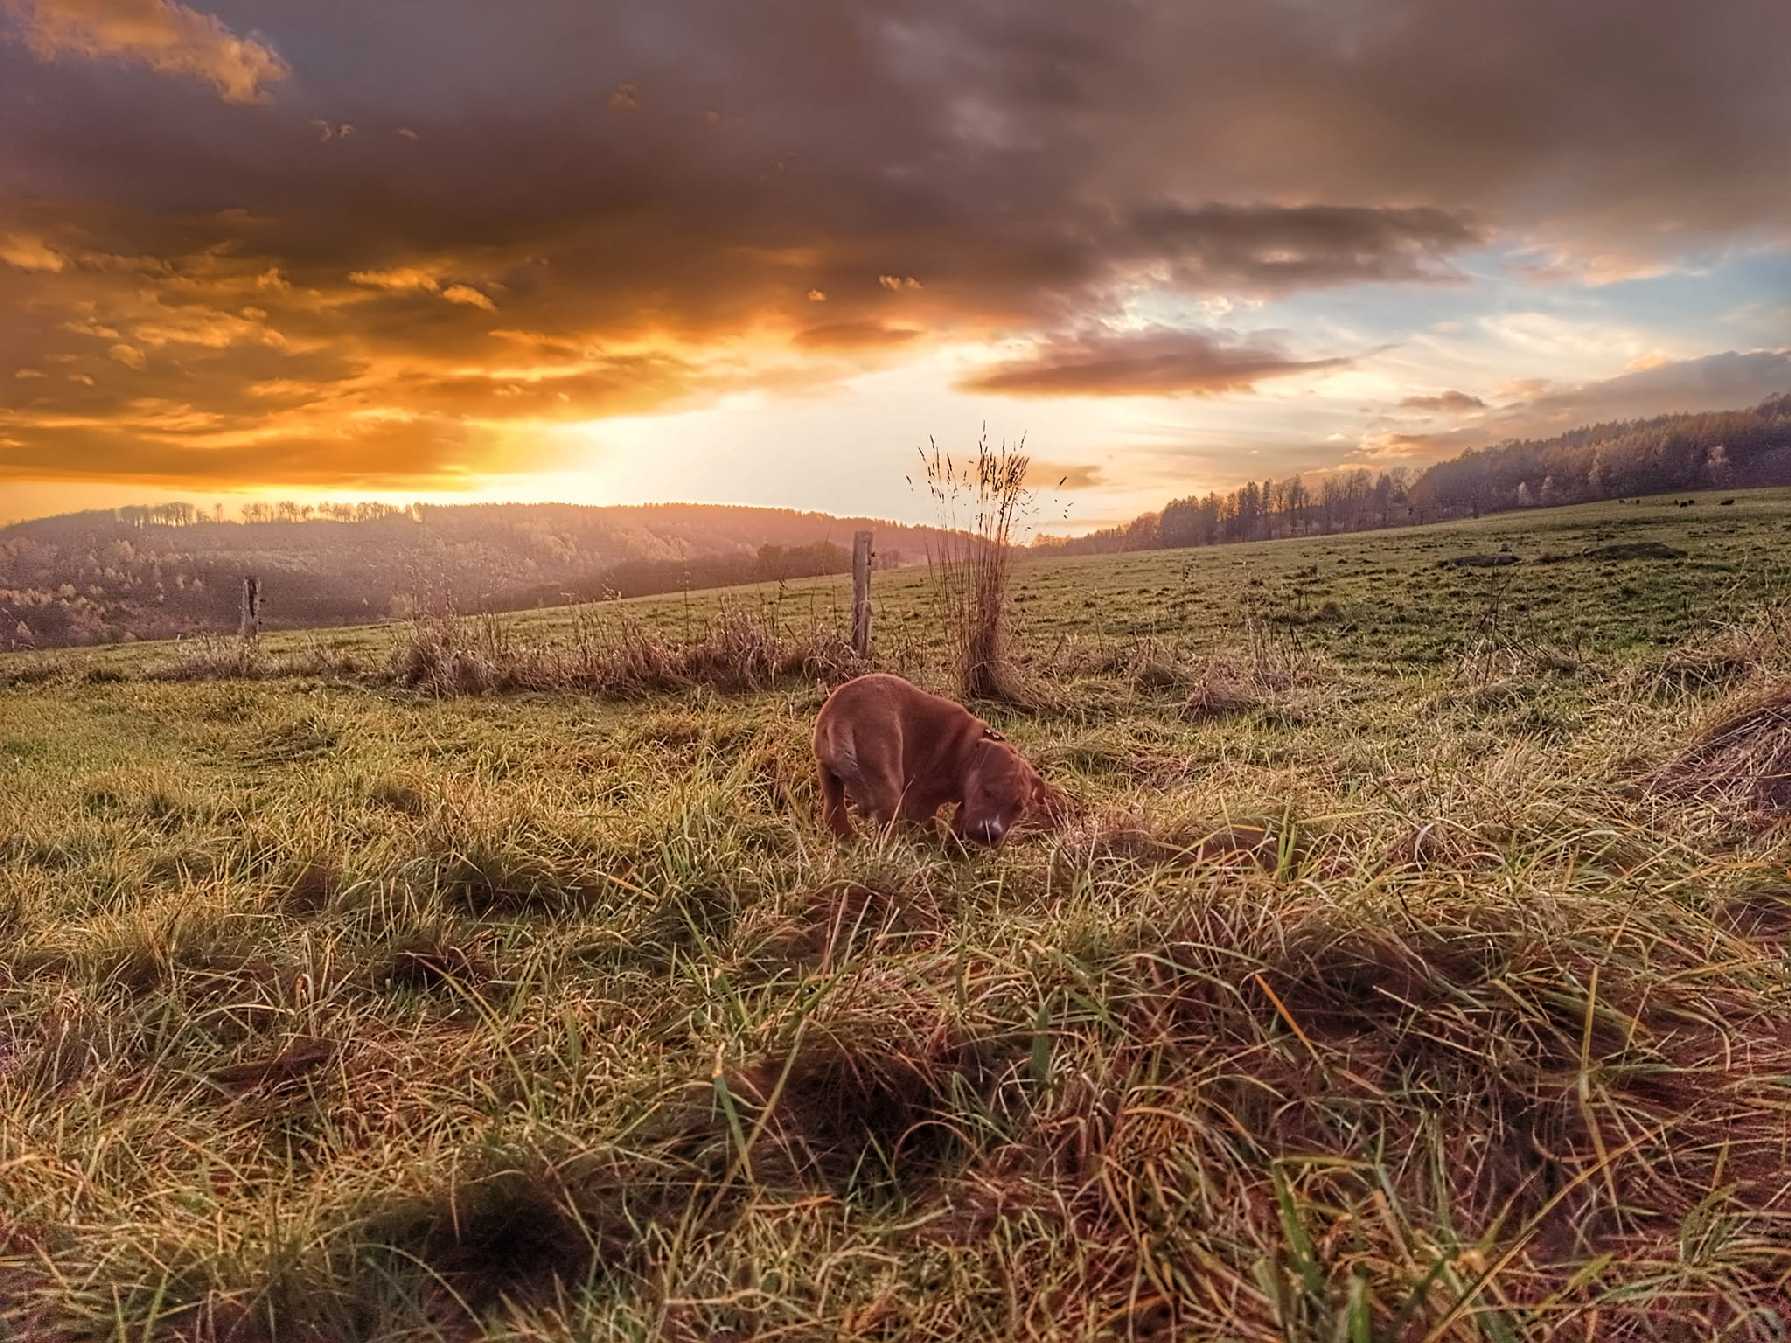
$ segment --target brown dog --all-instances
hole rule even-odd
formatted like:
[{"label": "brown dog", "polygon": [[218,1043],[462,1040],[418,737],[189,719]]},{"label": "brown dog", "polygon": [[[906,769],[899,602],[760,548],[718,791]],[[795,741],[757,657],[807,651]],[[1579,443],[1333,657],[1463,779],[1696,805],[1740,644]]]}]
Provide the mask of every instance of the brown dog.
[{"label": "brown dog", "polygon": [[899,676],[871,673],[836,688],[819,713],[814,738],[825,822],[841,838],[853,834],[845,803],[848,797],[881,827],[897,820],[925,824],[946,804],[959,804],[953,831],[962,840],[996,846],[1029,811],[1036,809],[1055,819],[1062,799],[998,733],[957,703],[922,691]]}]

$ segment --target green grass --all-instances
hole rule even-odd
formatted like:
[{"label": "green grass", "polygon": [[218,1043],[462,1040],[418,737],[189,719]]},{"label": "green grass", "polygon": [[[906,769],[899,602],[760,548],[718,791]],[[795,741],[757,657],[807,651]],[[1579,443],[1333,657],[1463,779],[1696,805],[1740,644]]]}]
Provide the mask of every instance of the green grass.
[{"label": "green grass", "polygon": [[[424,694],[385,674],[400,627],[268,637],[257,676],[163,680],[180,653],[166,644],[0,661],[0,1336],[33,1339],[1183,1338],[1274,1339],[1781,1338],[1791,1269],[1791,833],[1735,788],[1653,790],[1649,781],[1732,703],[1790,676],[1791,491],[1756,491],[1731,506],[1597,505],[1386,534],[1021,565],[1017,641],[1045,707],[987,712],[1085,811],[1069,829],[966,858],[909,838],[837,847],[815,821],[808,729],[826,688],[798,665],[726,690],[705,670],[674,691]],[[507,620],[506,648],[581,650],[631,622],[675,646],[708,630],[720,598],[696,595]],[[878,575],[879,660],[944,688],[921,575]],[[836,583],[726,595],[791,637],[849,607]],[[1634,538],[1685,549],[1684,560],[1532,562]],[[1526,563],[1457,569],[1439,561],[1506,546]]]}]

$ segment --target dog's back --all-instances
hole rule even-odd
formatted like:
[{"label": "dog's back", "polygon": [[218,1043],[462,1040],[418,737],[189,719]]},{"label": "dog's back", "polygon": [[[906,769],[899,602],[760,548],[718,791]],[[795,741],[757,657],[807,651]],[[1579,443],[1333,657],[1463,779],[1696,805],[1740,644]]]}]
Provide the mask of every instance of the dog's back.
[{"label": "dog's back", "polygon": [[882,825],[900,816],[919,820],[930,816],[957,792],[957,777],[962,750],[985,733],[985,725],[960,705],[919,689],[901,677],[878,672],[846,682],[831,694],[818,716],[814,740],[825,821],[840,836],[852,833],[844,802],[848,794]]}]

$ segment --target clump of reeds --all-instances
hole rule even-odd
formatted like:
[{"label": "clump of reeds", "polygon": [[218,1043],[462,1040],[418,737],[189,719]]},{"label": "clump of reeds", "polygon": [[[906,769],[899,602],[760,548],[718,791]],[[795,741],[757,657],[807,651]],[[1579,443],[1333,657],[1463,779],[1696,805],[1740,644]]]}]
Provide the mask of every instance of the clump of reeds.
[{"label": "clump of reeds", "polygon": [[8,656],[0,665],[0,688],[22,688],[46,684],[71,677],[75,670],[73,661],[59,652],[23,652]]},{"label": "clump of reeds", "polygon": [[391,651],[388,670],[393,680],[404,686],[423,690],[442,698],[497,689],[501,668],[511,648],[504,625],[492,618],[469,619],[450,609],[417,615]]},{"label": "clump of reeds", "polygon": [[1014,665],[1009,646],[1010,583],[1015,547],[1037,505],[1026,481],[1030,460],[1021,443],[991,447],[985,431],[979,435],[974,458],[961,461],[944,452],[934,440],[921,454],[926,485],[940,515],[942,537],[928,555],[928,573],[939,622],[948,639],[958,688],[963,697],[1026,704],[1039,698]]}]

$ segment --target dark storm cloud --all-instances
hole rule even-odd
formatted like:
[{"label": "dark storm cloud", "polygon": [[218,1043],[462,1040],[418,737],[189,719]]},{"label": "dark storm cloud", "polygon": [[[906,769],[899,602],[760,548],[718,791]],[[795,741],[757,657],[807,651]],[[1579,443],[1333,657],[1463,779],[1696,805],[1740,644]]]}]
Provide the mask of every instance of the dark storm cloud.
[{"label": "dark storm cloud", "polygon": [[1484,241],[1484,232],[1461,213],[1434,209],[1379,209],[1327,206],[1283,207],[1210,204],[1195,208],[1156,206],[1140,212],[1133,225],[1143,256],[1161,256],[1171,263],[1173,279],[1187,288],[1249,293],[1278,292],[1365,281],[1440,281],[1461,279],[1449,262],[1449,255]]},{"label": "dark storm cloud", "polygon": [[[522,10],[470,0],[319,6],[247,0],[0,0],[0,300],[19,317],[0,354],[50,375],[0,434],[47,461],[69,415],[116,420],[117,469],[129,471],[131,405],[147,395],[223,421],[287,415],[296,442],[325,414],[414,413],[421,428],[389,450],[354,436],[357,470],[476,466],[485,418],[522,423],[694,403],[752,380],[800,379],[813,355],[999,336],[1042,340],[1040,366],[995,371],[984,390],[1219,390],[1294,369],[1274,351],[1096,348],[1077,335],[1145,286],[1190,294],[1268,294],[1356,282],[1446,282],[1482,242],[1525,243],[1557,269],[1611,272],[1712,247],[1786,239],[1791,201],[1781,158],[1791,127],[1779,66],[1791,14],[1778,0],[1695,7],[1664,0],[1207,4],[1047,2],[1017,12],[992,0],[643,6],[551,0]],[[277,453],[243,470],[297,470]],[[25,453],[5,447],[0,469],[18,472]],[[293,388],[268,411],[268,385]]]},{"label": "dark storm cloud", "polygon": [[1337,357],[1309,360],[1294,359],[1277,345],[1261,339],[1227,343],[1208,333],[1161,327],[1125,332],[1100,332],[1046,341],[1029,357],[993,366],[959,384],[966,390],[1012,395],[1153,396],[1188,394],[1205,395],[1246,390],[1267,379],[1340,367],[1350,361]]}]

